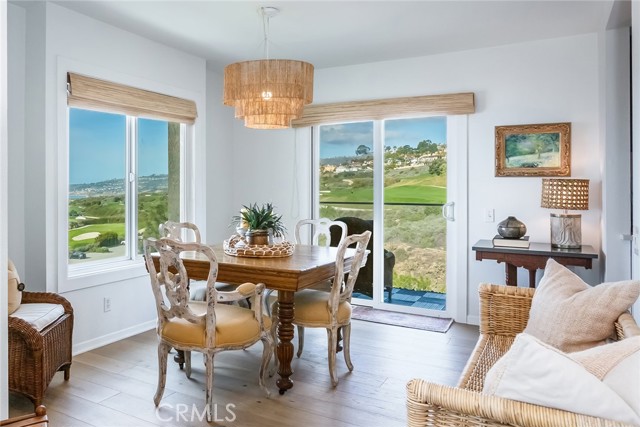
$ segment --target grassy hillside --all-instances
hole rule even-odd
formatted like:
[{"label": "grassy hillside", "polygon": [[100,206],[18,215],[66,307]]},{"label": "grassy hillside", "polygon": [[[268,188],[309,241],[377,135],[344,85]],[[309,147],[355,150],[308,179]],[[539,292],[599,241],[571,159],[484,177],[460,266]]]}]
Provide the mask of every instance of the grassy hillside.
[{"label": "grassy hillside", "polygon": [[[446,292],[446,221],[442,218],[440,205],[446,203],[446,174],[438,175],[429,173],[429,166],[388,169],[385,173],[384,199],[386,203],[433,204],[438,206],[384,206],[385,249],[395,253],[396,261],[394,268],[394,287],[439,292]],[[346,216],[354,216],[366,219],[372,219],[373,183],[373,173],[369,170],[336,173],[326,172],[321,174],[320,185],[321,217],[336,218]],[[366,202],[372,205],[342,204],[345,202]],[[330,204],[339,201],[341,204]]]}]

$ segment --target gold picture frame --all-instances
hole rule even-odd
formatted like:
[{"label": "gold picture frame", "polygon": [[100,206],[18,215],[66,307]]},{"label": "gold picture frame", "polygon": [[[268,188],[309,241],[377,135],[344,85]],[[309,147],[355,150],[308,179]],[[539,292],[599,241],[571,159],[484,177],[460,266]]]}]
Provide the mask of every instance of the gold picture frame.
[{"label": "gold picture frame", "polygon": [[570,151],[571,123],[563,123],[495,126],[495,177],[501,177],[515,176],[526,177],[570,176]]}]

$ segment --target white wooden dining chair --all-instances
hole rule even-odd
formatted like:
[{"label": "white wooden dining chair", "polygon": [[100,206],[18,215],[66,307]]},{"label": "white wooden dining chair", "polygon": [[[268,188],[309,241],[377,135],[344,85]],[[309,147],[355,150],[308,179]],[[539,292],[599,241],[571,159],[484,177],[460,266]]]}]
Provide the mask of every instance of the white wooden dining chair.
[{"label": "white wooden dining chair", "polygon": [[188,222],[181,222],[167,221],[159,225],[159,236],[169,238],[181,242],[190,242],[201,243],[201,235],[198,227],[194,223]]},{"label": "white wooden dining chair", "polygon": [[340,243],[347,235],[347,227],[345,223],[340,221],[334,221],[327,218],[321,218],[319,219],[304,219],[297,222],[295,229],[295,236],[296,244],[301,244],[302,240],[300,234],[301,229],[305,226],[311,226],[312,228],[311,244],[326,247],[330,246],[331,240],[330,226],[336,226],[341,228],[341,234]]},{"label": "white wooden dining chair", "polygon": [[[328,337],[328,359],[331,382],[334,387],[338,384],[336,364],[336,353],[338,337],[338,330],[342,327],[343,335],[344,357],[349,371],[353,370],[350,353],[351,314],[352,308],[350,303],[354,285],[366,254],[366,248],[371,236],[370,230],[363,233],[348,236],[338,245],[333,283],[329,292],[311,289],[296,292],[294,296],[294,318],[293,322],[297,327],[299,339],[297,356],[300,357],[303,351],[305,327],[326,328]],[[356,252],[351,262],[352,267],[345,280],[344,268],[345,264],[345,251],[354,243]],[[275,334],[275,329],[278,316],[278,306],[277,302],[273,304],[272,333]]]},{"label": "white wooden dining chair", "polygon": [[[329,247],[331,242],[331,234],[330,230],[331,226],[338,226],[341,230],[341,234],[340,243],[347,235],[347,227],[345,223],[340,221],[334,221],[327,218],[322,218],[318,219],[304,219],[297,222],[295,229],[295,244],[302,244],[301,229],[306,226],[311,228],[312,233],[310,242],[313,245]],[[272,289],[267,289],[265,293],[265,306],[267,314],[271,315],[271,310],[270,297],[273,291]]]},{"label": "white wooden dining chair", "polygon": [[[187,377],[191,377],[191,350],[204,353],[206,370],[206,403],[209,409],[208,420],[214,407],[213,387],[214,361],[215,354],[228,350],[246,349],[261,340],[263,344],[263,352],[259,375],[259,385],[269,397],[270,393],[266,386],[267,369],[273,352],[273,341],[270,328],[270,318],[263,316],[261,300],[265,284],[244,283],[232,292],[221,292],[214,287],[218,269],[217,259],[211,247],[198,243],[183,243],[168,238],[154,239],[144,240],[145,258],[157,310],[158,360],[159,372],[157,389],[153,401],[157,407],[163,395],[166,381],[167,361],[168,352],[172,347],[185,352],[185,370]],[[197,309],[189,302],[187,284],[189,275],[179,254],[191,251],[204,255],[209,261],[206,302],[201,309]],[[255,302],[252,309],[222,303],[236,301],[252,297]],[[159,252],[159,269],[157,270],[151,256],[153,252]]]}]

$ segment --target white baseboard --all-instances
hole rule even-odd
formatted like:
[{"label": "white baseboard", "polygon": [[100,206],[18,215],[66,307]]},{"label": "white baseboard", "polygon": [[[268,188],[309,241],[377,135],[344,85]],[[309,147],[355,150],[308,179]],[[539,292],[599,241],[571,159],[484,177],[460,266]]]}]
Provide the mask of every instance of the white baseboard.
[{"label": "white baseboard", "polygon": [[157,324],[156,319],[151,321],[145,322],[125,329],[114,332],[95,338],[79,343],[74,343],[72,349],[72,355],[74,356],[112,343],[155,328]]},{"label": "white baseboard", "polygon": [[480,317],[476,315],[468,315],[467,318],[467,324],[474,325],[479,325],[480,323]]}]

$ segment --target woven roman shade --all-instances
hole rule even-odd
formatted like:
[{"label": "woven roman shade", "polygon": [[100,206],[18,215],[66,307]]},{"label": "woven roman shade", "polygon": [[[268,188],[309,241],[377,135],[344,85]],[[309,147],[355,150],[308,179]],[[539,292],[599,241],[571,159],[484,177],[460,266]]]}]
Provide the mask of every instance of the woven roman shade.
[{"label": "woven roman shade", "polygon": [[148,117],[183,123],[193,124],[197,116],[196,102],[175,97],[89,77],[73,73],[67,73],[68,91],[68,105],[74,107],[96,109],[127,114],[127,115]]},{"label": "woven roman shade", "polygon": [[307,105],[301,118],[292,121],[292,127],[302,127],[328,123],[368,120],[379,120],[392,118],[413,117],[417,115],[450,115],[471,114],[475,112],[474,93],[460,93],[456,94],[450,94],[395,98],[375,100],[347,102],[315,105]]}]

